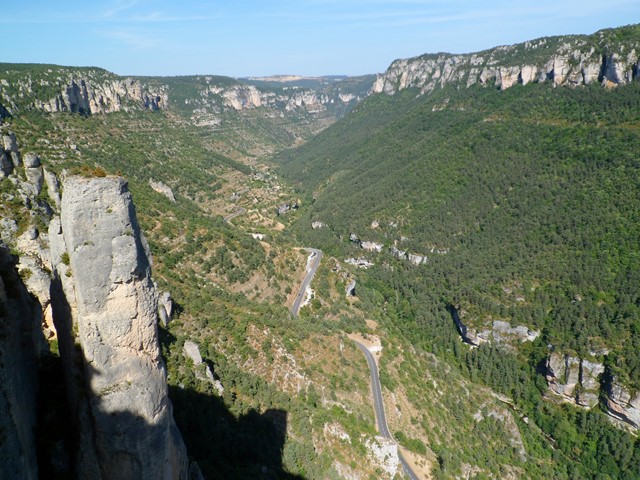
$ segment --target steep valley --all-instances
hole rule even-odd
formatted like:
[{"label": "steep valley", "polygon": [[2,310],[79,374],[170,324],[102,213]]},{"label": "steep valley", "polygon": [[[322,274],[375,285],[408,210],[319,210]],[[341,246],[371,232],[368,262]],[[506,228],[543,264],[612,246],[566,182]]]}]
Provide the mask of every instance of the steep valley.
[{"label": "steep valley", "polygon": [[[123,78],[95,68],[0,64],[0,384],[0,404],[8,414],[0,423],[0,478],[403,479],[398,448],[421,478],[640,479],[639,249],[640,26],[631,26],[584,36],[553,37],[469,55],[434,54],[394,62],[384,74],[356,77],[230,79],[216,76]],[[376,432],[367,363],[351,338],[375,345],[387,418],[394,442]],[[312,294],[297,316],[289,311],[305,273],[309,248],[322,249],[323,256],[310,287]]]}]

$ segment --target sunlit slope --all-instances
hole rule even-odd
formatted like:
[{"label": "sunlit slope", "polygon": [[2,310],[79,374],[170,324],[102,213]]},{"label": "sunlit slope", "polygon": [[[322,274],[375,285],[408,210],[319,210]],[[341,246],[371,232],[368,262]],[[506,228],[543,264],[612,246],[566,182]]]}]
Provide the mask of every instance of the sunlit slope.
[{"label": "sunlit slope", "polygon": [[[548,341],[560,348],[569,348],[583,354],[602,342],[615,350],[626,350],[631,326],[638,313],[636,289],[640,267],[637,242],[640,232],[640,164],[636,150],[640,140],[640,89],[636,83],[609,91],[599,86],[555,89],[545,84],[520,86],[503,91],[479,87],[466,90],[447,90],[417,98],[414,91],[405,91],[392,96],[376,96],[364,102],[355,112],[302,147],[279,156],[281,172],[308,196],[310,205],[298,222],[298,232],[311,244],[334,252],[359,251],[349,239],[350,233],[384,244],[383,258],[394,244],[400,249],[429,256],[421,275],[440,292],[442,302],[462,306],[475,324],[504,318],[546,331]],[[327,228],[312,230],[309,225],[315,220],[327,223]],[[636,368],[627,363],[634,384],[640,380]],[[520,292],[516,302],[511,294],[515,285]]]}]

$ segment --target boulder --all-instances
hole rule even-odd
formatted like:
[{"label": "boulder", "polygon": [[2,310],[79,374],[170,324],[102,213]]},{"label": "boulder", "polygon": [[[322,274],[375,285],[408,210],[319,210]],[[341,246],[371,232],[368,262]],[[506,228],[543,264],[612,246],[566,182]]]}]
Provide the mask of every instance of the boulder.
[{"label": "boulder", "polygon": [[149,184],[153,190],[163,195],[169,199],[172,203],[176,203],[176,200],[172,191],[169,186],[161,182],[157,182],[150,178]]},{"label": "boulder", "polygon": [[25,169],[37,168],[42,164],[38,155],[32,152],[28,152],[24,157],[24,165]]}]

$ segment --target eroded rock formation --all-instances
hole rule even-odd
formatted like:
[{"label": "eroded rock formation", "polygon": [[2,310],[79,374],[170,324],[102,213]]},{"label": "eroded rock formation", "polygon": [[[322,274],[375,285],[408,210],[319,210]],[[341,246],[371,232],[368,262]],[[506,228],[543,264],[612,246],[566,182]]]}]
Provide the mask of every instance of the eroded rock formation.
[{"label": "eroded rock formation", "polygon": [[608,42],[605,30],[589,36],[575,36],[544,38],[514,45],[497,47],[486,51],[469,54],[452,54],[444,53],[423,55],[419,57],[394,61],[384,74],[378,75],[371,92],[392,94],[407,88],[418,88],[422,94],[454,84],[467,88],[477,84],[506,89],[518,84],[549,82],[555,86],[566,85],[584,85],[600,83],[608,87],[628,83],[637,79],[640,62],[640,45],[632,44],[626,45],[621,42]]},{"label": "eroded rock formation", "polygon": [[91,471],[91,465],[82,468],[94,478],[138,478],[155,479],[186,478],[188,466],[185,448],[174,422],[167,393],[166,374],[160,355],[157,328],[158,297],[151,278],[148,249],[139,228],[127,184],[122,178],[96,178],[70,177],[64,181],[60,223],[52,222],[52,246],[53,262],[60,277],[72,279],[64,289],[77,326],[77,338],[84,361],[84,379],[99,472]]}]

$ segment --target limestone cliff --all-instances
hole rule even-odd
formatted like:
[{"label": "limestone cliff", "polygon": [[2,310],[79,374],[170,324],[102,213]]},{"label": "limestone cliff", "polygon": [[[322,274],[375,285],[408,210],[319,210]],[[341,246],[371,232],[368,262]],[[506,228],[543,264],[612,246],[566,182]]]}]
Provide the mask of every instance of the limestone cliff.
[{"label": "limestone cliff", "polygon": [[608,413],[614,417],[624,422],[637,431],[640,427],[640,393],[631,391],[614,378],[608,386],[607,390],[606,404]]},{"label": "limestone cliff", "polygon": [[37,360],[39,351],[42,345],[42,335],[39,328],[38,316],[41,312],[39,306],[28,293],[16,269],[15,260],[9,253],[6,246],[0,245],[0,413],[0,478],[13,479],[38,479],[35,433],[37,417],[36,408],[37,380]]},{"label": "limestone cliff", "polygon": [[570,355],[554,352],[549,355],[546,366],[547,370],[546,377],[551,391],[568,401],[584,407],[591,408],[597,405],[600,392],[601,377],[605,371],[604,364],[579,358]]},{"label": "limestone cliff", "polygon": [[166,108],[168,104],[168,96],[165,85],[144,83],[137,79],[120,77],[98,68],[72,68],[52,66],[48,68],[43,66],[26,71],[9,64],[0,75],[0,103],[4,104],[11,114],[21,109],[36,109],[51,112],[74,112],[86,114],[92,114],[145,109],[156,110]]},{"label": "limestone cliff", "polygon": [[76,339],[84,362],[84,384],[88,406],[87,418],[79,418],[80,427],[87,439],[92,438],[95,445],[95,456],[89,451],[78,470],[95,478],[132,478],[159,479],[186,478],[188,465],[185,448],[174,422],[167,392],[166,374],[160,355],[157,328],[158,296],[150,275],[150,261],[145,241],[139,229],[127,184],[122,178],[88,178],[71,176],[64,181],[60,221],[52,221],[50,232],[52,262],[59,278],[65,278],[64,291],[77,333]]},{"label": "limestone cliff", "polygon": [[413,58],[394,61],[384,74],[378,75],[371,92],[392,94],[407,88],[418,88],[422,94],[450,85],[466,88],[479,84],[504,89],[520,84],[525,85],[532,82],[550,82],[553,86],[566,85],[585,85],[595,83],[612,86],[628,83],[637,79],[640,62],[640,35],[637,25],[615,30],[628,36],[622,41],[611,36],[609,30],[604,30],[588,36],[571,36],[543,38],[515,45],[505,46],[470,54],[451,54],[447,53],[429,54]]},{"label": "limestone cliff", "polygon": [[[309,115],[320,118],[327,118],[339,116],[367,95],[373,80],[373,76],[358,77],[342,79],[332,79],[328,78],[293,80],[285,82],[274,82],[267,79],[230,79],[225,77],[207,76],[186,77],[183,82],[188,84],[192,92],[178,108],[189,113],[194,123],[200,125],[215,126],[223,123],[225,112],[243,112],[261,109],[269,119],[295,115]],[[171,79],[166,79],[170,90],[180,95],[179,88],[185,88],[173,84]]]}]

